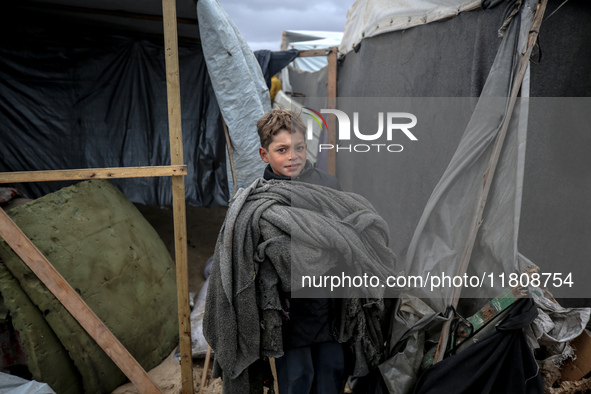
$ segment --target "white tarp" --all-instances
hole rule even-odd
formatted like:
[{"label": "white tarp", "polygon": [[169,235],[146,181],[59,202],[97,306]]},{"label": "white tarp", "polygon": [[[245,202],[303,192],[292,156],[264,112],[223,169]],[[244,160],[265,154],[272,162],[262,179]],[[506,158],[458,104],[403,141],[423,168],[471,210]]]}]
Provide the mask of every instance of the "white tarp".
[{"label": "white tarp", "polygon": [[[197,13],[204,56],[220,110],[229,130],[237,176],[237,187],[246,187],[263,175],[265,165],[258,153],[260,143],[255,124],[271,107],[269,91],[260,67],[253,53],[228,15],[216,0],[199,0],[197,4]],[[229,191],[233,190],[231,168],[227,159]]]},{"label": "white tarp", "polygon": [[[327,34],[327,37],[318,37],[314,39],[298,41],[293,42],[289,40],[294,38],[286,34],[287,49],[310,50],[327,48],[332,47],[339,47],[343,33],[327,32],[323,32]],[[310,72],[315,72],[327,66],[328,62],[328,56],[315,56],[313,57],[297,57],[291,64],[294,68]]]},{"label": "white tarp", "polygon": [[0,372],[0,394],[55,394],[55,391],[52,390],[49,385],[35,381],[31,381],[15,376],[3,373]]},{"label": "white tarp", "polygon": [[429,23],[456,15],[461,12],[479,7],[482,0],[415,0],[411,1],[403,0],[356,0],[348,11],[344,34],[338,52],[343,55],[350,51],[365,38],[374,36],[388,32],[405,29],[415,26]]}]

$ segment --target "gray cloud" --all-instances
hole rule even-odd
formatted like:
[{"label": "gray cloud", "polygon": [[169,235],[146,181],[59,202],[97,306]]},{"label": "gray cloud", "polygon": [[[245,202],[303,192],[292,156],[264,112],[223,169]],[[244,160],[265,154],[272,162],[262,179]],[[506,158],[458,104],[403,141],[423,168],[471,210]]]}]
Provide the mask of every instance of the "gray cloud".
[{"label": "gray cloud", "polygon": [[257,0],[219,0],[220,4],[229,15],[253,50],[264,49],[279,50],[282,30],[304,30],[343,31],[345,24],[347,11],[355,0],[301,0],[297,1]]}]

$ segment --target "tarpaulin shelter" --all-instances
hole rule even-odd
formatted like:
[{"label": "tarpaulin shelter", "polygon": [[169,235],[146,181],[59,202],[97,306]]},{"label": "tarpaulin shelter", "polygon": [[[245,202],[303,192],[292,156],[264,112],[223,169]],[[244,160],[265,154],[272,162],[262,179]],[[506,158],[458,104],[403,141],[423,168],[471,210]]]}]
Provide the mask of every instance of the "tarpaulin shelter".
[{"label": "tarpaulin shelter", "polygon": [[[162,7],[160,1],[111,3],[97,1],[74,2],[62,1],[31,1],[8,5],[2,16],[0,47],[0,70],[2,87],[0,93],[0,121],[3,125],[0,135],[0,172],[63,169],[161,165],[170,161],[167,127],[166,86],[162,32]],[[178,2],[179,50],[183,139],[187,170],[186,197],[189,204],[197,206],[226,205],[228,200],[225,142],[219,108],[211,83],[201,47],[195,3],[189,0]],[[113,181],[133,202],[152,205],[170,205],[172,201],[170,180],[163,178],[138,178]],[[29,197],[38,197],[70,184],[66,182],[18,184]]]},{"label": "tarpaulin shelter", "polygon": [[[492,146],[487,133],[494,132],[505,116],[505,104],[496,100],[509,98],[517,58],[524,50],[524,37],[528,37],[536,2],[497,2],[429,1],[412,3],[393,1],[377,2],[357,1],[350,11],[342,46],[338,77],[338,108],[350,106],[361,98],[438,98],[450,102],[455,98],[481,97],[472,101],[472,109],[463,127],[447,128],[445,116],[433,121],[407,153],[390,157],[388,161],[366,156],[365,160],[351,160],[351,155],[337,153],[337,174],[345,189],[366,195],[389,223],[393,250],[406,259],[406,274],[440,274],[446,268],[454,274],[464,249],[458,243],[466,242],[470,223],[484,172],[476,170],[486,162]],[[508,134],[470,262],[472,269],[480,273],[496,264],[505,265],[507,272],[518,271],[532,260],[544,272],[570,272],[580,280],[577,292],[561,292],[562,297],[578,297],[582,300],[569,303],[588,304],[590,296],[583,290],[590,274],[584,269],[589,252],[591,184],[589,176],[580,170],[589,166],[589,159],[582,146],[589,146],[589,137],[582,126],[589,120],[585,114],[591,89],[588,65],[578,60],[590,58],[591,51],[585,43],[591,35],[588,25],[590,9],[587,3],[550,1],[539,34],[539,41],[521,89],[521,100],[512,116]],[[314,74],[290,73],[293,91],[304,95],[303,105],[313,105],[315,97],[325,97],[326,69]],[[389,386],[390,392],[407,392],[416,379],[415,358],[400,358],[399,370],[395,363],[384,367],[381,372],[396,386]],[[426,299],[424,304],[408,301],[405,317],[413,316],[412,309],[430,306],[444,317],[451,297],[450,289],[437,288],[432,292],[416,288],[416,297]],[[392,346],[422,317],[405,321],[398,319]],[[560,123],[578,116],[578,123]],[[389,197],[372,200],[377,195]],[[515,48],[504,51],[507,44]],[[506,35],[499,38],[499,29]]]},{"label": "tarpaulin shelter", "polygon": [[[1,181],[24,190],[29,197],[37,197],[81,179],[111,179],[133,202],[157,205],[173,205],[174,218],[183,392],[193,392],[190,348],[186,248],[185,201],[194,205],[226,205],[228,198],[224,134],[219,109],[202,51],[195,2],[186,0],[177,5],[171,0],[141,2],[59,1],[34,1],[8,5],[1,16],[0,63],[1,84],[0,97],[0,116],[2,123],[0,154]],[[39,252],[2,211],[2,236],[30,267],[32,262],[48,269],[51,274],[39,276],[55,295],[56,288],[65,288],[65,294],[59,301],[75,300],[88,315],[92,313]],[[92,338],[106,340],[107,353],[140,389],[146,392],[157,389],[141,368],[125,351],[96,317],[89,319],[102,334]]]},{"label": "tarpaulin shelter", "polygon": [[[585,44],[591,36],[588,21],[591,10],[585,2],[571,0],[550,17],[562,2],[550,1],[541,27],[539,41],[542,56],[539,62],[530,64],[529,96],[541,105],[530,109],[528,138],[526,150],[520,230],[519,251],[541,267],[557,264],[584,263],[591,250],[587,240],[591,231],[590,210],[591,179],[584,169],[590,165],[584,148],[590,144],[589,136],[578,129],[561,127],[556,121],[557,112],[581,115],[591,93],[591,75],[586,61],[591,55],[591,48]],[[498,37],[498,31],[505,20],[505,13],[514,3],[498,2],[497,6],[461,12],[451,18],[378,35],[361,40],[356,50],[350,50],[338,61],[338,105],[359,98],[387,99],[391,97],[474,98],[480,95],[502,39]],[[347,154],[337,154],[337,174],[345,189],[370,195],[379,193],[389,196],[389,201],[379,200],[376,207],[390,225],[392,247],[399,257],[405,256],[414,230],[430,195],[442,175],[458,145],[464,129],[447,130],[440,121],[439,127],[428,131],[413,147],[412,153],[393,156],[385,168],[375,161],[353,162]],[[308,106],[316,98],[326,97],[327,68],[314,73],[290,73],[293,90],[305,96],[297,100]],[[555,111],[542,111],[550,105],[555,105]],[[542,135],[537,129],[549,124]],[[576,98],[576,103],[565,101],[567,97]],[[355,179],[354,174],[366,174]],[[441,2],[432,1],[433,6]]]}]

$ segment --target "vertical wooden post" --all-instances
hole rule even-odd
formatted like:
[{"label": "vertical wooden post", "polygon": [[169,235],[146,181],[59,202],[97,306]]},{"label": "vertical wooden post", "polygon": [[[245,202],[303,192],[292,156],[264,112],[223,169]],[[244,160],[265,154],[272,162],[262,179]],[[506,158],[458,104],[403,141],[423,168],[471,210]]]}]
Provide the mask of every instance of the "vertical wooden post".
[{"label": "vertical wooden post", "polygon": [[[190,312],[188,288],[188,266],[187,257],[186,224],[185,188],[183,176],[172,176],[172,190],[174,225],[176,274],[177,284],[180,352],[181,358],[182,394],[189,394],[194,392],[192,366]],[[166,71],[171,161],[171,165],[183,165],[183,150],[181,120],[180,89],[176,8],[175,0],[163,0],[163,15]]]},{"label": "vertical wooden post", "polygon": [[[331,47],[328,56],[328,98],[327,109],[336,109],[337,105],[337,47]],[[333,175],[336,175],[336,147],[337,143],[336,136],[336,119],[335,115],[330,115],[328,118],[328,144],[335,146],[335,149],[330,149],[328,152],[328,172]]]},{"label": "vertical wooden post", "polygon": [[287,42],[286,31],[283,31],[282,34],[281,46],[281,50],[283,51],[287,50]]}]

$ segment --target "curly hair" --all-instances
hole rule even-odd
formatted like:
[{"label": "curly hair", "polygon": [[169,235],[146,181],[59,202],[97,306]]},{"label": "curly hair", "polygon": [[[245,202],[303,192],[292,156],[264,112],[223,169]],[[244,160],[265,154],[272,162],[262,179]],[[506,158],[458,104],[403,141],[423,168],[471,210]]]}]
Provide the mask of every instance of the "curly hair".
[{"label": "curly hair", "polygon": [[288,109],[274,109],[261,117],[257,123],[257,130],[260,140],[260,146],[267,150],[274,136],[281,130],[284,129],[292,133],[301,132],[305,137],[306,128],[299,115]]}]

